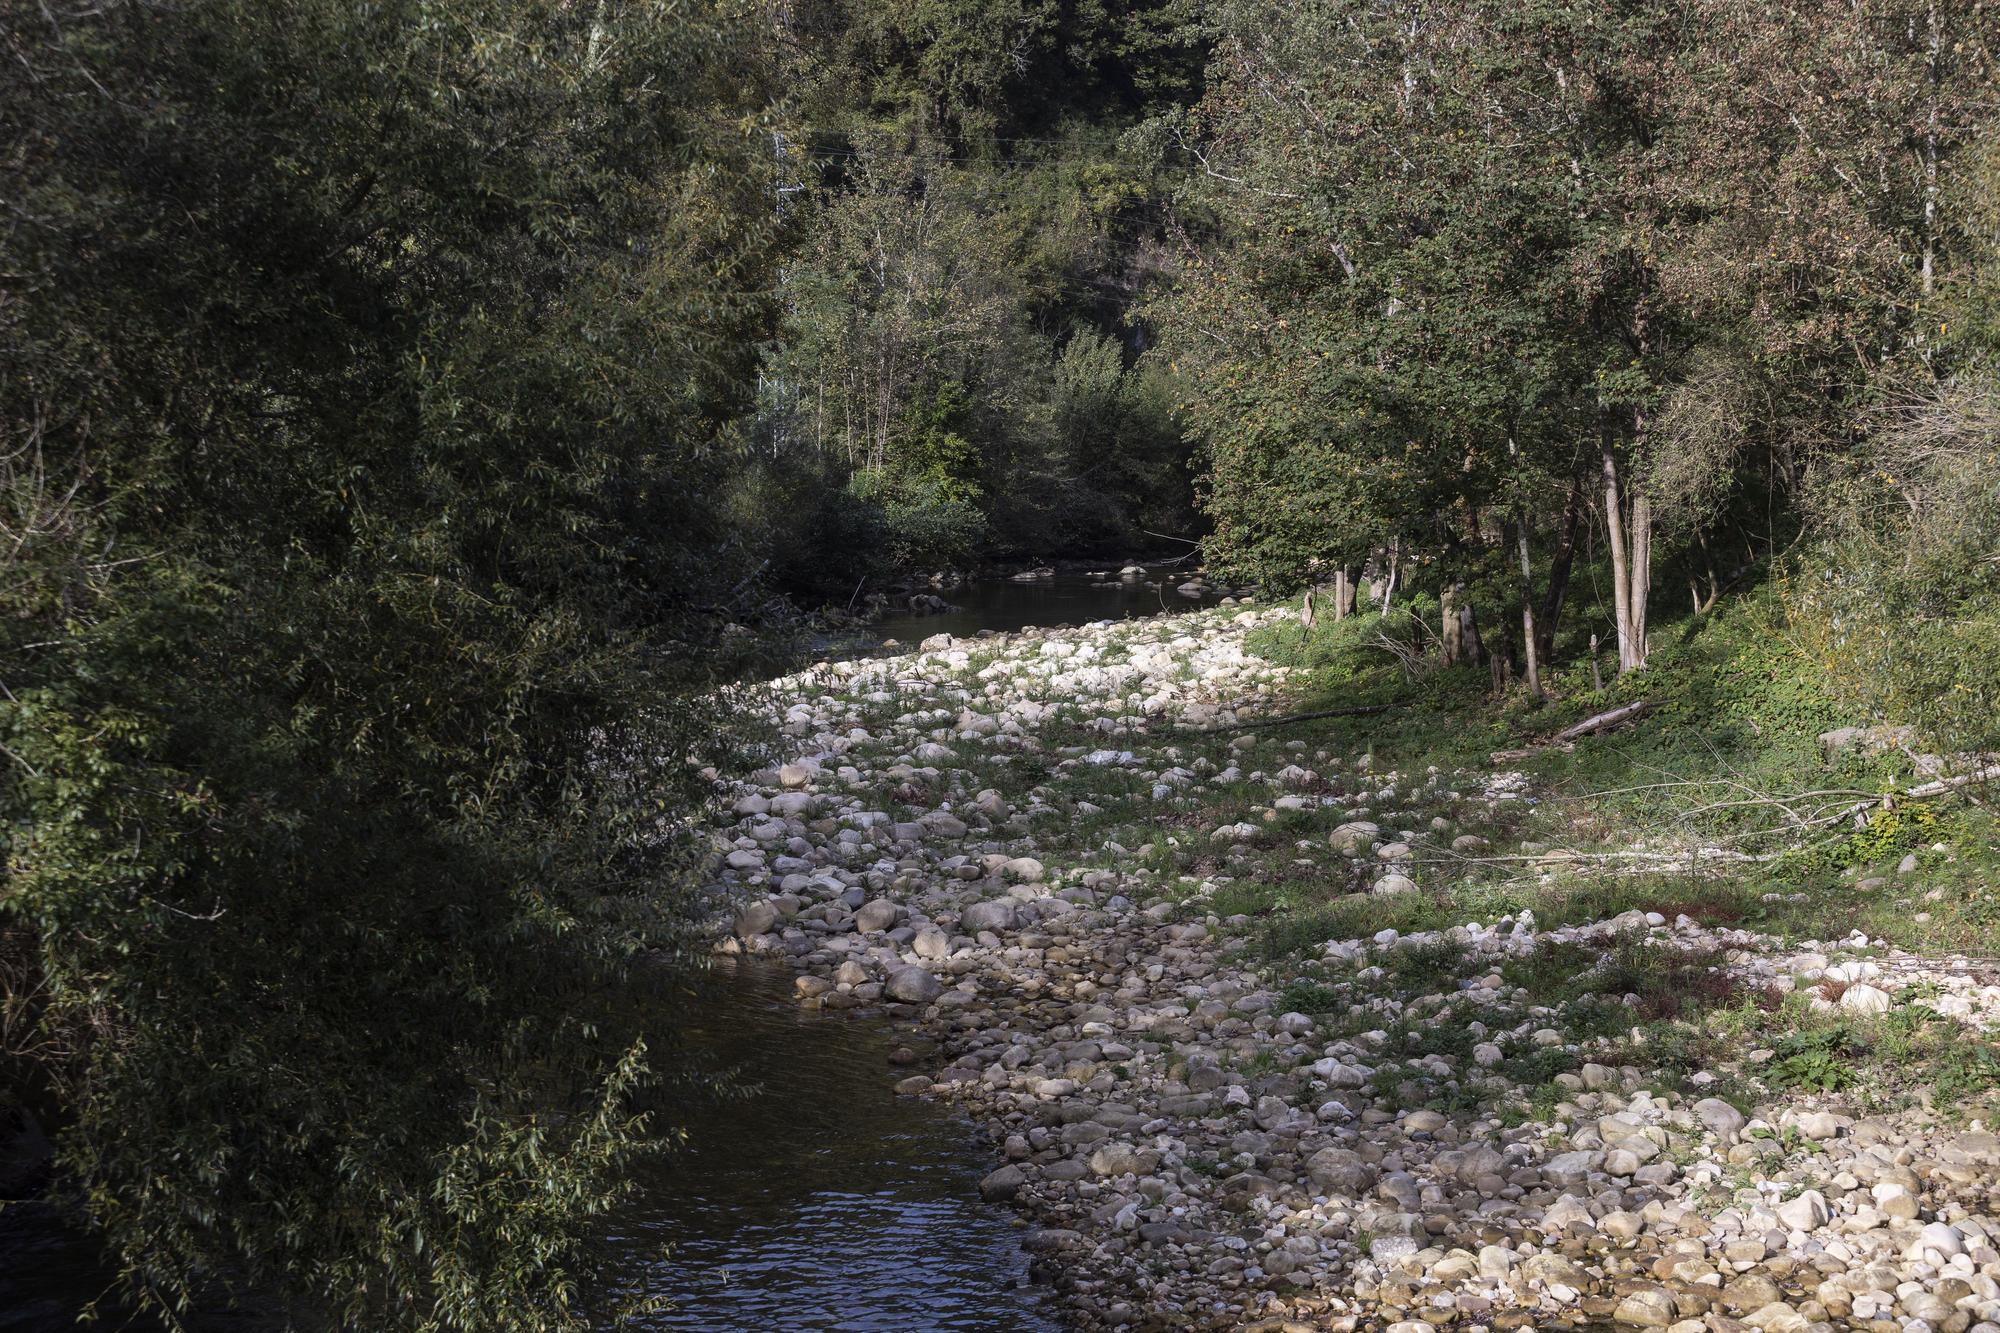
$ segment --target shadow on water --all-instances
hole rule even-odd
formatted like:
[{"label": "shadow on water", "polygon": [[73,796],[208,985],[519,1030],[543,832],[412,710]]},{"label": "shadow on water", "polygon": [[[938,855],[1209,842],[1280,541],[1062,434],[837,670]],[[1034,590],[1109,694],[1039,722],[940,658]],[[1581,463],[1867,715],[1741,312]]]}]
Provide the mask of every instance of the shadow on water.
[{"label": "shadow on water", "polygon": [[[668,1117],[690,1131],[687,1149],[645,1169],[638,1195],[613,1219],[604,1237],[612,1287],[605,1305],[621,1297],[668,1297],[675,1308],[625,1325],[639,1330],[768,1333],[1052,1333],[1061,1326],[1044,1307],[1046,1292],[1027,1286],[1027,1262],[1010,1212],[979,1200],[977,1182],[993,1164],[969,1123],[934,1104],[895,1096],[889,1055],[899,1040],[884,1022],[802,1012],[792,998],[789,968],[725,960],[698,981],[677,1026],[676,1044],[692,1069],[733,1066],[748,1094]],[[107,1295],[113,1269],[88,1238],[65,1228],[46,1205],[22,1204],[0,1209],[0,1332],[49,1333],[71,1327],[89,1302]],[[187,1321],[191,1333],[262,1333],[280,1322],[251,1312],[196,1312]],[[156,1333],[158,1323],[121,1316],[114,1306],[92,1328],[111,1333]]]},{"label": "shadow on water", "polygon": [[968,1123],[931,1104],[895,1096],[888,1057],[897,1040],[885,1024],[801,1012],[791,997],[791,971],[774,965],[724,964],[707,980],[693,1019],[680,1035],[691,1056],[727,1058],[757,1089],[749,1096],[696,1114],[688,1150],[650,1170],[639,1199],[618,1218],[607,1241],[617,1252],[620,1285],[628,1294],[670,1295],[677,1309],[640,1319],[635,1327],[654,1330],[868,1330],[877,1333],[1035,1333],[1060,1327],[1026,1283],[1027,1264],[1008,1211],[979,1201],[977,1182],[990,1167]]},{"label": "shadow on water", "polygon": [[1151,564],[1143,577],[1120,578],[1116,561],[1105,567],[1059,569],[1050,577],[1022,583],[1003,577],[987,578],[941,594],[957,611],[925,616],[894,615],[871,627],[874,642],[892,638],[908,646],[937,633],[969,638],[982,630],[1011,631],[1031,627],[1057,627],[1186,611],[1218,603],[1225,590],[1211,589],[1198,596],[1185,596],[1176,590],[1193,576],[1183,567]]},{"label": "shadow on water", "polygon": [[[679,1049],[694,1067],[733,1067],[747,1094],[669,1118],[689,1130],[685,1151],[647,1167],[638,1192],[604,1234],[614,1294],[669,1298],[674,1308],[621,1326],[650,1331],[867,1331],[871,1333],[1051,1333],[1060,1326],[1044,1307],[1045,1292],[1028,1286],[1028,1265],[1009,1211],[981,1202],[977,1182],[993,1165],[970,1123],[931,1103],[894,1095],[889,1055],[899,1039],[886,1023],[801,1012],[793,998],[790,968],[725,961],[696,982],[678,1034]],[[92,1298],[108,1297],[113,1269],[87,1237],[64,1227],[50,1206],[24,1203],[0,1209],[0,1333],[48,1333],[72,1327]],[[187,1323],[191,1333],[261,1333],[281,1322],[245,1311],[196,1311]],[[103,1331],[155,1333],[157,1321],[125,1318],[107,1298]]]}]

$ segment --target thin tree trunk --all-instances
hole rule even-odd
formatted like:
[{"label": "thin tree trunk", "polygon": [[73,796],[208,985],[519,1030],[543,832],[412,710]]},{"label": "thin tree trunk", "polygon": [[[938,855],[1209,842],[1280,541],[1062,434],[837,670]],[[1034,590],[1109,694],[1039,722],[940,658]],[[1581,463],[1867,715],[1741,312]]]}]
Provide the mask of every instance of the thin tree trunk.
[{"label": "thin tree trunk", "polygon": [[1380,595],[1380,612],[1386,615],[1394,592],[1399,570],[1399,538],[1392,538],[1389,550],[1389,564]]},{"label": "thin tree trunk", "polygon": [[1629,670],[1632,658],[1630,643],[1631,610],[1628,577],[1631,560],[1626,538],[1621,490],[1616,462],[1607,430],[1602,443],[1601,462],[1604,485],[1604,504],[1611,555],[1614,604],[1614,623],[1618,644],[1620,675]]},{"label": "thin tree trunk", "polygon": [[1521,594],[1522,637],[1524,650],[1526,682],[1530,692],[1538,697],[1544,697],[1540,673],[1537,627],[1535,617],[1533,590],[1527,522],[1524,517],[1516,526],[1516,542],[1521,580],[1520,590]]},{"label": "thin tree trunk", "polygon": [[1939,124],[1939,109],[1942,59],[1942,37],[1937,0],[1927,4],[1928,54],[1926,75],[1929,92],[1922,156],[1924,188],[1923,195],[1923,236],[1921,266],[1921,294],[1927,299],[1933,294],[1937,227]]},{"label": "thin tree trunk", "polygon": [[1629,502],[1631,563],[1628,573],[1631,585],[1628,595],[1631,619],[1630,635],[1633,648],[1632,670],[1644,669],[1648,658],[1648,605],[1650,592],[1652,527],[1649,497],[1641,487]]},{"label": "thin tree trunk", "polygon": [[1552,557],[1545,596],[1536,621],[1538,655],[1544,662],[1554,660],[1554,641],[1573,569],[1578,530],[1584,507],[1584,473],[1580,468],[1572,476],[1555,548]]},{"label": "thin tree trunk", "polygon": [[1604,479],[1607,532],[1611,549],[1614,611],[1618,639],[1620,675],[1645,668],[1646,662],[1646,631],[1647,597],[1650,585],[1650,550],[1651,528],[1649,500],[1642,490],[1626,499],[1608,429],[1602,440],[1601,464]]}]

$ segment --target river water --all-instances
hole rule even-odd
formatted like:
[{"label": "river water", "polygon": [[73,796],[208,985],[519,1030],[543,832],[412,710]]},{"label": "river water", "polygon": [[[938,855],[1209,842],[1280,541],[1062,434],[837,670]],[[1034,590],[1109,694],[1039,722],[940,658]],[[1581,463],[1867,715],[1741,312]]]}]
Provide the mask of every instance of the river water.
[{"label": "river water", "polygon": [[639,1329],[696,1331],[865,1330],[874,1333],[1044,1333],[1060,1326],[1044,1308],[1044,1293],[1027,1285],[1027,1264],[1011,1212],[979,1201],[978,1180],[995,1165],[969,1123],[932,1103],[894,1095],[890,1054],[905,1037],[879,1021],[802,1012],[791,996],[792,973],[780,965],[723,962],[704,987],[707,993],[680,1037],[698,1052],[722,1052],[757,1089],[744,1099],[716,1105],[689,1122],[690,1148],[648,1175],[639,1201],[618,1218],[610,1237],[627,1292],[671,1297],[676,1309],[637,1321]]},{"label": "river water", "polygon": [[1052,627],[1154,615],[1216,604],[1225,592],[1211,589],[1198,596],[1185,596],[1177,590],[1192,577],[1186,565],[1150,564],[1143,576],[1121,577],[1118,572],[1124,562],[1114,561],[1102,566],[1058,568],[1052,576],[1030,582],[992,576],[939,594],[958,610],[930,616],[897,615],[884,618],[873,627],[876,637],[911,645],[936,633],[968,638],[982,630],[1009,631],[1030,627]]},{"label": "river water", "polygon": [[[1055,1333],[1046,1291],[1031,1286],[1013,1214],[979,1199],[977,1184],[995,1162],[970,1123],[937,1104],[893,1094],[892,1050],[918,1037],[872,1019],[803,1012],[791,997],[792,973],[780,965],[723,960],[695,985],[694,1002],[676,1025],[678,1042],[699,1067],[730,1067],[742,1094],[673,1118],[689,1130],[687,1148],[645,1171],[637,1197],[614,1218],[605,1235],[614,1298],[666,1297],[673,1307],[623,1327],[694,1333]],[[46,1333],[74,1326],[78,1314],[109,1287],[109,1269],[84,1238],[61,1229],[45,1207],[0,1210],[0,1331]],[[274,1323],[243,1312],[209,1311],[189,1320],[194,1333],[262,1333]],[[111,1313],[93,1328],[150,1333],[159,1326]]]}]

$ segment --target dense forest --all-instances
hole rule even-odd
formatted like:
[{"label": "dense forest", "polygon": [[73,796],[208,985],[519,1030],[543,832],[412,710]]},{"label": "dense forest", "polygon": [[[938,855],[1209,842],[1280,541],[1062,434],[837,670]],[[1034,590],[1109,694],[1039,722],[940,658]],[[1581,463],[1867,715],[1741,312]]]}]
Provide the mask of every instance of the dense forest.
[{"label": "dense forest", "polygon": [[[1791,628],[1849,689],[1857,716],[1913,722],[1960,750],[2000,744],[2000,116],[1993,9],[1973,0],[1801,0],[1778,6],[1607,0],[1382,4],[1367,0],[808,0],[794,5],[600,0],[0,0],[0,839],[0,1114],[53,1136],[47,1187],[106,1240],[130,1297],[170,1316],[212,1288],[260,1291],[334,1327],[573,1329],[593,1317],[586,1238],[636,1156],[670,1142],[683,1069],[629,1001],[654,964],[695,954],[686,917],[702,850],[686,833],[716,756],[756,742],[731,707],[748,662],[866,583],[1008,557],[1118,553],[1193,538],[1218,574],[1281,595],[1312,588],[1320,616],[1399,607],[1414,651],[1479,666],[1497,691],[1535,694],[1601,630],[1616,673],[1645,671],[1662,601],[1702,614],[1752,584],[1779,587]],[[1609,618],[1584,615],[1576,583],[1601,569]]]}]

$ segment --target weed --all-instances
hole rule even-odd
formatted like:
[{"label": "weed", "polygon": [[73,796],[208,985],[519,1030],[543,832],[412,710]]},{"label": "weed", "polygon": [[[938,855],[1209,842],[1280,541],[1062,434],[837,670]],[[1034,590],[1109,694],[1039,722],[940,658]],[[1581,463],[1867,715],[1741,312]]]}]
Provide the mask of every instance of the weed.
[{"label": "weed", "polygon": [[1305,980],[1297,980],[1288,985],[1281,994],[1280,1005],[1283,1011],[1310,1014],[1324,1014],[1346,1009],[1346,1002],[1338,991],[1324,984]]},{"label": "weed", "polygon": [[1857,1080],[1854,1062],[1858,1049],[1846,1024],[1837,1024],[1823,1028],[1792,1033],[1780,1039],[1766,1071],[1766,1080],[1773,1088],[1835,1092],[1852,1086]]}]

